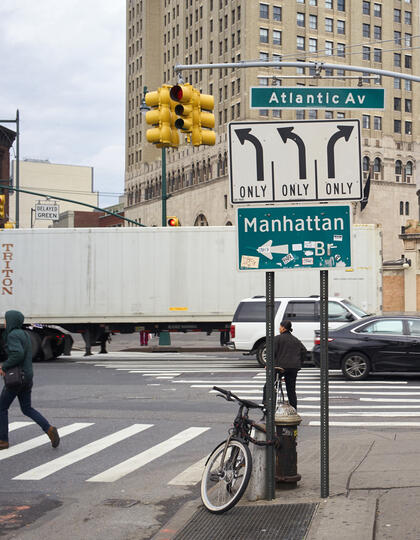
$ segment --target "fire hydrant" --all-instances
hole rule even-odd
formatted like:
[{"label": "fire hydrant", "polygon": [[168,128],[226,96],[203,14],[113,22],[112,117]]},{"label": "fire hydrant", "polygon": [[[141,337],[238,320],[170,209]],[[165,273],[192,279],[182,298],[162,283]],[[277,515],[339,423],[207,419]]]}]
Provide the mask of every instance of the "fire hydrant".
[{"label": "fire hydrant", "polygon": [[276,433],[280,443],[279,448],[276,448],[276,456],[275,460],[276,464],[275,473],[276,487],[296,487],[297,483],[301,479],[301,475],[297,473],[297,428],[302,419],[294,408],[286,401],[279,404],[275,413],[275,419]]}]

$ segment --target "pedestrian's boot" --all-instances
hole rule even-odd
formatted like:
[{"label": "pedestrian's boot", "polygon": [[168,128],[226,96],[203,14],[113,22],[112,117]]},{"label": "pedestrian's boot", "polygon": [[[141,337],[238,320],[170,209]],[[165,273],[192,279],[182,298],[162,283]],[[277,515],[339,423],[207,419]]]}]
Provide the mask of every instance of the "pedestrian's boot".
[{"label": "pedestrian's boot", "polygon": [[8,441],[4,441],[0,440],[0,450],[8,449],[9,447],[9,443]]},{"label": "pedestrian's boot", "polygon": [[58,446],[60,442],[60,438],[56,427],[52,426],[50,426],[47,432],[48,437],[50,438],[52,447],[54,448],[58,447]]}]

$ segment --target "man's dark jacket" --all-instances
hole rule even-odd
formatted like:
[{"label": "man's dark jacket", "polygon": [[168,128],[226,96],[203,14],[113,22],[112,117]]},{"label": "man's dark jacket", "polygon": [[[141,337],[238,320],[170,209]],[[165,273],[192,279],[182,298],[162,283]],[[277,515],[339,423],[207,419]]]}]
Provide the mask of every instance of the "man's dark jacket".
[{"label": "man's dark jacket", "polygon": [[294,336],[288,331],[286,331],[274,337],[274,364],[276,367],[300,369],[305,358],[307,351],[304,345],[300,341],[299,339]]},{"label": "man's dark jacket", "polygon": [[24,321],[24,317],[22,313],[14,310],[10,310],[5,313],[6,327],[6,350],[8,358],[2,365],[3,371],[18,365],[22,367],[25,374],[25,380],[32,379],[33,375],[32,360],[32,351],[30,339],[29,337],[22,327]]}]

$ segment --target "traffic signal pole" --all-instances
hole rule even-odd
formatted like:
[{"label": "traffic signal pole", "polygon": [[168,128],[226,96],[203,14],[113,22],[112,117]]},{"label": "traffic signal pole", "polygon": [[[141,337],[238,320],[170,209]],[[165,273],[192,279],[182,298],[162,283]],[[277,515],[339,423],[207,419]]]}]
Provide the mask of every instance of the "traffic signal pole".
[{"label": "traffic signal pole", "polygon": [[167,211],[166,210],[167,193],[166,174],[166,147],[162,147],[162,153],[161,151],[162,161],[162,179],[161,183],[162,187],[162,227],[166,226]]}]

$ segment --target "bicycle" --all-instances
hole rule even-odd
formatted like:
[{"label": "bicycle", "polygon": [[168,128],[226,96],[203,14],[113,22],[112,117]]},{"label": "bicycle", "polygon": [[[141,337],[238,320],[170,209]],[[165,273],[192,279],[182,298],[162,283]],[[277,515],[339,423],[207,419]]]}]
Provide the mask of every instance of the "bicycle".
[{"label": "bicycle", "polygon": [[252,401],[240,398],[228,390],[214,386],[213,389],[219,392],[218,396],[230,401],[238,401],[239,409],[232,426],[229,430],[229,437],[213,450],[206,462],[201,481],[201,498],[204,505],[211,513],[220,514],[227,511],[237,504],[247,488],[252,473],[252,458],[249,448],[249,442],[259,446],[276,445],[278,441],[277,437],[274,441],[259,441],[251,436],[252,429],[265,433],[267,429],[248,417],[249,409],[260,409],[265,414],[265,406]]}]

